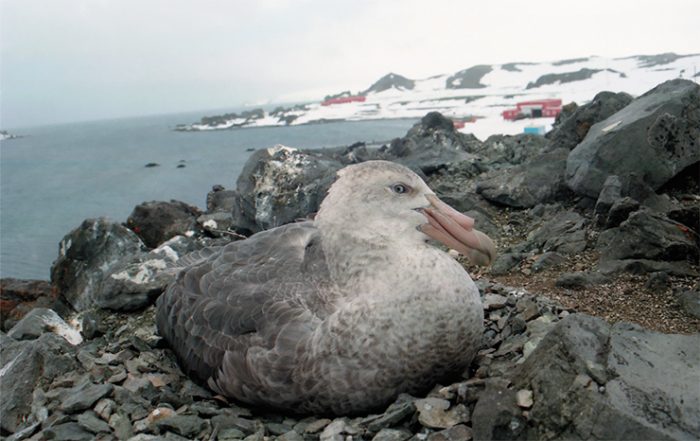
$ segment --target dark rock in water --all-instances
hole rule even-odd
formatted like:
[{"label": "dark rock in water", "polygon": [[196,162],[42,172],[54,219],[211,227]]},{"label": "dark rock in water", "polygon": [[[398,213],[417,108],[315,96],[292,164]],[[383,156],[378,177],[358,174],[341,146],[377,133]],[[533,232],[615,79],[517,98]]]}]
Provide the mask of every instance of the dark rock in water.
[{"label": "dark rock in water", "polygon": [[598,272],[575,272],[571,273],[564,273],[559,276],[555,283],[557,287],[572,289],[585,289],[597,285],[603,284],[608,282],[609,278]]},{"label": "dark rock in water", "polygon": [[32,340],[37,338],[46,332],[53,332],[63,337],[71,344],[76,345],[83,342],[79,332],[68,325],[55,311],[45,308],[35,308],[23,318],[13,327],[9,331],[7,335],[17,340]]},{"label": "dark rock in water", "polygon": [[58,292],[47,281],[41,280],[25,280],[10,278],[0,279],[0,329],[7,330],[11,327],[26,314],[36,307],[56,308],[61,315],[68,312],[67,308],[59,302],[57,304]]},{"label": "dark rock in water", "polygon": [[543,154],[522,165],[513,167],[503,170],[495,170],[486,174],[485,178],[477,182],[476,191],[486,199],[495,203],[518,208],[529,208],[541,203],[554,201],[566,195],[569,191],[564,180],[567,152],[562,149],[557,151]]},{"label": "dark rock in water", "polygon": [[455,74],[447,78],[445,86],[448,89],[465,89],[484,88],[486,86],[480,82],[483,77],[494,69],[489,65],[476,65],[458,72]]},{"label": "dark rock in water", "polygon": [[160,166],[160,164],[154,162],[150,162],[144,165],[145,168],[151,168]]},{"label": "dark rock in water", "polygon": [[693,290],[688,290],[683,292],[678,295],[678,302],[685,311],[692,316],[700,320],[700,289],[697,288]]},{"label": "dark rock in water", "polygon": [[184,168],[187,166],[184,164],[179,164],[175,167],[178,168]]},{"label": "dark rock in water", "polygon": [[184,235],[196,228],[196,219],[201,213],[199,209],[179,201],[152,201],[143,203],[135,207],[127,220],[127,224],[131,230],[138,234],[149,248],[155,248],[167,240],[178,235]]},{"label": "dark rock in water", "polygon": [[660,214],[654,213],[647,209],[643,209],[634,213],[618,227],[607,230],[600,234],[597,245],[604,259],[643,259],[669,261],[686,261],[697,262],[700,255],[700,250],[697,245],[697,238],[696,234],[683,225],[673,221]]},{"label": "dark rock in water", "polygon": [[279,145],[275,147],[257,151],[251,155],[237,181],[237,195],[233,210],[233,223],[237,228],[253,232],[271,228],[291,222],[317,211],[321,201],[335,178],[335,174],[342,166],[337,160],[329,159],[320,153],[308,152]]},{"label": "dark rock in water", "polygon": [[700,397],[697,393],[698,376],[696,371],[688,367],[700,364],[700,335],[670,335],[653,332],[632,324],[622,323],[611,325],[602,320],[581,314],[572,314],[560,321],[511,377],[515,387],[534,391],[534,402],[529,414],[527,439],[695,439],[700,436]]},{"label": "dark rock in water", "polygon": [[624,92],[616,93],[606,91],[598,93],[591,102],[581,106],[569,113],[562,112],[555,123],[553,129],[545,136],[551,141],[551,149],[564,148],[572,150],[583,140],[591,127],[595,124],[606,119],[626,106],[632,101],[632,96]]},{"label": "dark rock in water", "polygon": [[5,432],[13,433],[20,428],[25,420],[31,416],[32,412],[31,399],[33,391],[40,381],[50,383],[58,376],[74,370],[77,364],[75,360],[73,347],[63,338],[51,333],[45,333],[35,340],[31,341],[16,341],[0,333],[0,372],[0,388],[2,395],[0,402],[0,429]]},{"label": "dark rock in water", "polygon": [[700,99],[700,86],[690,81],[678,79],[663,83],[635,100],[618,112],[593,126],[585,138],[570,154],[567,161],[567,184],[577,193],[597,198],[606,178],[611,175],[623,176],[634,172],[655,190],[659,188],[688,166],[700,160],[700,111],[698,111]]}]

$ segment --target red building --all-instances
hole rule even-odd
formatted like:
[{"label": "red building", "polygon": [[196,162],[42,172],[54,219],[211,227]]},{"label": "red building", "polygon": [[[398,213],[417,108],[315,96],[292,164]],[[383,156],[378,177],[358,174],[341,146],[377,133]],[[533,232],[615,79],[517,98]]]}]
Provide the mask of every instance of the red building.
[{"label": "red building", "polygon": [[366,96],[344,96],[346,97],[341,97],[329,99],[322,102],[321,105],[326,106],[337,104],[341,104],[353,102],[362,102],[366,101]]},{"label": "red building", "polygon": [[524,101],[517,104],[515,109],[509,109],[502,112],[503,118],[507,120],[515,120],[523,118],[556,117],[561,111],[562,99],[544,99],[540,100]]}]

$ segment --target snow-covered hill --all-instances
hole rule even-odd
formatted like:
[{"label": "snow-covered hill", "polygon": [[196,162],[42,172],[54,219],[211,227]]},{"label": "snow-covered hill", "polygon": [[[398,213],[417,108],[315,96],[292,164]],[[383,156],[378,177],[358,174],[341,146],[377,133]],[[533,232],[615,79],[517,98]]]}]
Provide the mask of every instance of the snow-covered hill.
[{"label": "snow-covered hill", "polygon": [[640,95],[663,81],[681,77],[700,81],[700,54],[684,55],[667,53],[650,56],[634,56],[623,58],[592,57],[541,63],[516,62],[499,65],[477,65],[452,74],[442,74],[423,79],[412,80],[397,74],[387,74],[364,91],[355,93],[365,99],[338,104],[322,105],[322,101],[287,108],[281,107],[268,112],[261,109],[239,114],[230,114],[203,118],[199,123],[178,126],[177,130],[197,131],[259,126],[294,125],[336,120],[358,120],[400,118],[419,118],[431,111],[438,111],[453,119],[469,121],[462,130],[483,139],[493,134],[513,134],[522,132],[526,126],[537,126],[549,130],[554,118],[543,118],[507,121],[502,118],[501,113],[522,101],[551,98],[561,99],[565,103],[574,102],[584,105],[600,91],[626,92],[634,96]]}]

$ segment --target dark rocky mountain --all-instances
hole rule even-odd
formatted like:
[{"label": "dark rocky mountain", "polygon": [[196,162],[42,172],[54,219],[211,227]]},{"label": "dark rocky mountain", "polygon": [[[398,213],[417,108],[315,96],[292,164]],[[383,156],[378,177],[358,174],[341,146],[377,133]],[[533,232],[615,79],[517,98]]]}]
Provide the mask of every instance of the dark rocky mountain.
[{"label": "dark rocky mountain", "polygon": [[448,89],[474,89],[487,87],[480,83],[481,80],[485,75],[493,70],[493,67],[489,65],[476,65],[458,72],[450,76],[446,80],[445,87]]},{"label": "dark rocky mountain", "polygon": [[374,83],[366,90],[362,92],[362,95],[366,95],[370,93],[378,93],[389,89],[406,90],[412,90],[415,86],[415,81],[394,73],[389,73],[378,80]]}]

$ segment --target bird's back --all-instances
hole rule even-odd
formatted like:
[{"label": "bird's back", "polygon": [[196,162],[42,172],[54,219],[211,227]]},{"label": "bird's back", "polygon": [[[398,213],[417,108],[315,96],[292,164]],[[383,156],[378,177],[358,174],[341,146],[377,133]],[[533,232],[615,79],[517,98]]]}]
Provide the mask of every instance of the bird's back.
[{"label": "bird's back", "polygon": [[[309,327],[328,315],[330,306],[321,295],[331,291],[319,289],[328,282],[327,271],[316,228],[309,221],[284,226],[256,234],[248,239],[232,243],[218,249],[208,250],[190,259],[190,265],[182,270],[177,279],[158,300],[156,320],[159,332],[175,352],[184,370],[192,376],[216,389],[221,376],[229,374],[221,370],[225,363],[239,367],[224,380],[241,384],[228,387],[241,388],[242,400],[248,393],[243,390],[256,383],[255,375],[246,364],[247,357],[256,350],[275,350],[281,358],[292,357],[296,348],[292,338],[311,329],[297,329],[294,336],[291,329],[285,329],[285,323],[295,322],[294,317],[304,314]],[[280,370],[277,380],[284,381],[289,374],[279,360],[271,360],[271,370]]]}]

